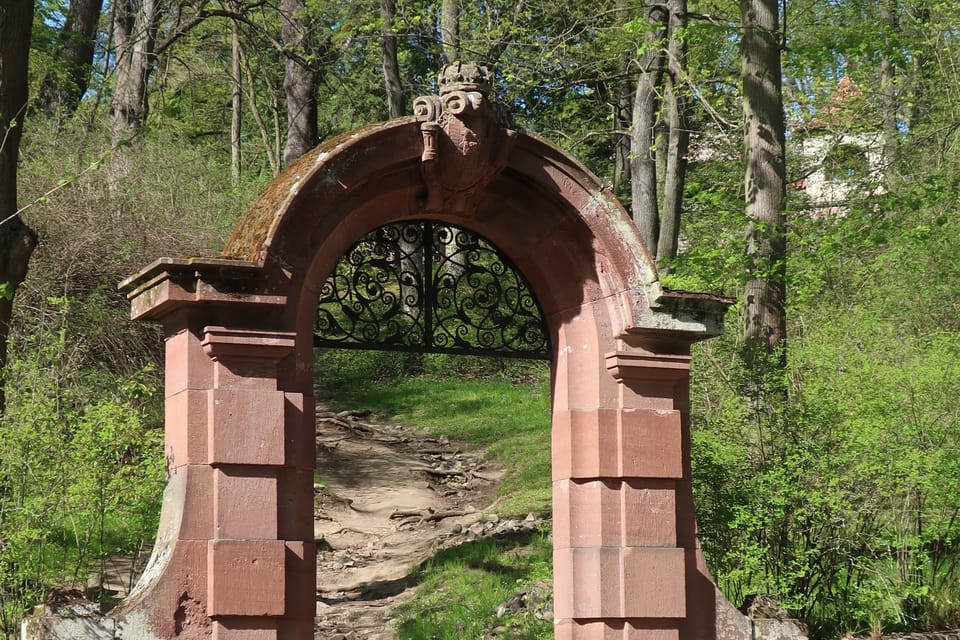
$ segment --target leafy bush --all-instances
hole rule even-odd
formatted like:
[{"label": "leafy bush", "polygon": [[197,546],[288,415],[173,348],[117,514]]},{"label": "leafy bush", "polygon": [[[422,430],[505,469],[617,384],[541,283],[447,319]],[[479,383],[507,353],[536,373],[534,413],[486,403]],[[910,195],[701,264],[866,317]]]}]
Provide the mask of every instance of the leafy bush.
[{"label": "leafy bush", "polygon": [[4,531],[0,551],[0,631],[8,635],[17,633],[19,617],[44,597],[51,586],[79,585],[82,589],[104,555],[131,552],[155,535],[164,476],[160,422],[155,397],[155,375],[149,370],[130,376],[101,377],[94,386],[82,374],[76,356],[80,348],[70,342],[65,325],[70,306],[65,299],[50,298],[41,315],[49,321],[37,327],[32,335],[17,334],[5,379],[9,391],[7,411],[0,418],[4,445],[0,450],[0,531]]}]

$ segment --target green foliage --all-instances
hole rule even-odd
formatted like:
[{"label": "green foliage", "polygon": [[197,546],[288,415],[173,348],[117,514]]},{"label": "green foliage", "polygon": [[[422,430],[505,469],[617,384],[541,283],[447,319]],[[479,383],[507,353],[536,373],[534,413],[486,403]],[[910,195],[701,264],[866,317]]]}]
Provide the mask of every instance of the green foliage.
[{"label": "green foliage", "polygon": [[192,139],[181,131],[148,129],[140,136],[138,161],[115,194],[106,189],[109,152],[107,131],[74,120],[61,125],[30,118],[22,149],[21,203],[34,203],[23,215],[42,238],[24,285],[18,288],[6,372],[7,408],[0,420],[0,532],[0,635],[18,634],[19,618],[46,597],[51,588],[77,586],[96,599],[109,597],[90,576],[103,575],[102,558],[115,553],[136,554],[155,537],[164,476],[162,396],[157,366],[163,341],[156,328],[130,324],[128,303],[115,284],[160,255],[193,255],[214,253],[246,205],[263,185],[261,175],[233,187],[228,165],[211,138]]},{"label": "green foliage", "polygon": [[[959,344],[955,306],[960,228],[947,213],[955,206],[956,180],[932,175],[896,192],[854,200],[842,217],[812,217],[801,210],[794,211],[788,267],[790,331],[785,370],[748,361],[734,334],[698,346],[694,373],[692,458],[700,531],[709,564],[721,587],[735,603],[751,593],[771,593],[806,619],[816,637],[832,637],[848,632],[946,628],[960,620],[956,597],[960,503],[953,488],[960,482],[960,468],[953,454],[960,446],[960,369],[956,366]],[[739,321],[734,308],[728,324],[735,331]],[[696,270],[698,263],[680,260],[681,267]],[[701,268],[710,278],[717,272]]]},{"label": "green foliage", "polygon": [[709,242],[694,241],[672,261],[669,274],[663,277],[664,284],[675,289],[695,291],[712,291],[734,296],[745,280],[747,272],[743,244],[743,230],[748,225],[743,206],[741,179],[737,172],[738,161],[720,158],[692,164],[686,183],[685,208],[681,221],[681,236],[693,239],[710,238]]},{"label": "green foliage", "polygon": [[869,170],[869,164],[864,150],[857,145],[848,143],[836,145],[829,150],[824,160],[824,174],[828,180],[846,182],[857,180],[862,180],[867,177]]},{"label": "green foliage", "polygon": [[41,316],[47,320],[28,336],[18,335],[6,373],[8,404],[0,423],[4,446],[0,450],[0,528],[5,534],[0,550],[0,631],[7,635],[17,632],[19,616],[44,599],[52,585],[78,584],[82,589],[104,555],[131,552],[155,535],[160,495],[163,484],[162,431],[158,428],[156,407],[149,402],[155,396],[154,377],[150,371],[127,377],[111,377],[94,386],[84,384],[66,326],[70,304],[66,298],[49,298]]}]

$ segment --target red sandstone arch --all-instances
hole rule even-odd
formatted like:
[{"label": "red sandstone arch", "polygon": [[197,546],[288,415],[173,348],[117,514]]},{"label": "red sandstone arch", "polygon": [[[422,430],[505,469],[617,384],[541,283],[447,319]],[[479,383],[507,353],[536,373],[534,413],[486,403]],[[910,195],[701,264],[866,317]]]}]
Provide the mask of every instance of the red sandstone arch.
[{"label": "red sandstone arch", "polygon": [[688,391],[689,345],[720,332],[726,302],[707,296],[664,292],[634,227],[614,197],[586,169],[561,150],[532,135],[516,132],[477,186],[437,195],[437,184],[424,169],[425,119],[413,117],[360,129],[323,144],[281,174],[240,222],[220,259],[160,260],[126,282],[135,318],[161,321],[167,330],[166,447],[169,476],[156,548],[146,575],[114,614],[121,638],[312,639],[316,572],[312,514],[313,442],[312,333],[319,288],[341,255],[363,234],[388,222],[424,216],[469,228],[493,242],[525,274],[543,308],[554,344],[552,431],[556,637],[583,640],[748,638],[746,621],[725,602],[710,581],[698,549],[690,485]]}]

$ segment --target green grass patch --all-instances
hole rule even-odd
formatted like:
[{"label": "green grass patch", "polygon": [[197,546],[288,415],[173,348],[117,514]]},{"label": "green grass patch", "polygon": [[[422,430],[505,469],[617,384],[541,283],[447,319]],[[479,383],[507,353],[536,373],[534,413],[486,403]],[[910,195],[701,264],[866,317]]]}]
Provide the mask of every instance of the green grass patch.
[{"label": "green grass patch", "polygon": [[505,475],[498,493],[498,511],[508,515],[545,514],[550,512],[551,493],[550,476],[550,399],[549,366],[544,362],[494,360],[481,358],[370,352],[327,351],[319,354],[316,369],[319,382],[318,397],[336,410],[369,409],[382,420],[398,422],[432,436],[445,436],[486,453],[489,459],[504,468]]},{"label": "green grass patch", "polygon": [[538,534],[517,538],[480,540],[441,552],[416,571],[410,578],[421,585],[416,598],[399,609],[398,637],[402,640],[461,640],[467,638],[480,638],[498,626],[507,628],[501,636],[529,640],[545,640],[553,637],[553,621],[536,619],[535,610],[524,610],[496,618],[497,608],[511,597],[551,582],[552,545],[548,535]]}]

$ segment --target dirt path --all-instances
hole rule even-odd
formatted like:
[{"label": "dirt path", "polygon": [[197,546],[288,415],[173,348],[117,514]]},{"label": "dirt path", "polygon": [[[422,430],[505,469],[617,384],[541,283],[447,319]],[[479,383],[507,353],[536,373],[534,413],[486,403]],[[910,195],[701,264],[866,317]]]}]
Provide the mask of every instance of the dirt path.
[{"label": "dirt path", "polygon": [[364,413],[344,412],[336,414],[317,409],[317,468],[320,481],[315,486],[315,534],[318,545],[316,638],[327,640],[393,640],[392,608],[413,595],[407,578],[412,568],[434,554],[439,547],[451,546],[481,534],[492,527],[484,513],[501,472],[487,468],[480,455],[463,451],[447,440],[426,438],[403,426],[371,424]]}]

